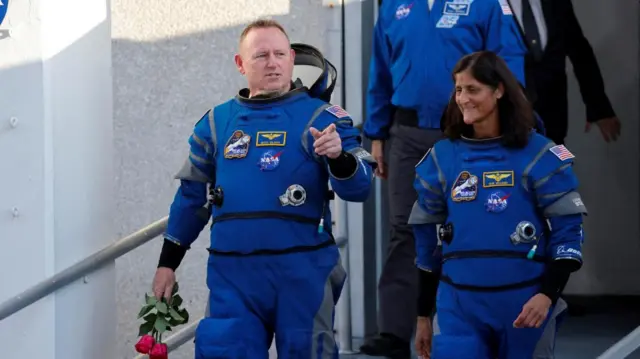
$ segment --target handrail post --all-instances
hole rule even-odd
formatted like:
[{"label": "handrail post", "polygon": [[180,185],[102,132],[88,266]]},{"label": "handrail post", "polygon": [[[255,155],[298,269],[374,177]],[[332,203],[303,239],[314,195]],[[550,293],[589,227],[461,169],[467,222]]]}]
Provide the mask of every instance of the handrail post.
[{"label": "handrail post", "polygon": [[[339,347],[339,354],[352,354],[351,312],[350,308],[351,300],[350,295],[348,249],[348,242],[344,245],[340,246],[340,256],[344,267],[347,274],[347,278],[344,284],[340,298],[337,304],[336,313],[337,330]],[[348,238],[347,203],[341,199],[337,198],[335,200],[334,217],[336,221],[336,227],[335,232],[337,238]]]},{"label": "handrail post", "polygon": [[[338,324],[338,330],[339,353],[342,354],[353,354],[352,345],[351,318],[350,301],[351,303],[349,277],[347,276],[340,299],[337,304],[337,314],[336,316]],[[340,250],[343,261],[343,266],[348,269],[348,246],[344,246]]]}]

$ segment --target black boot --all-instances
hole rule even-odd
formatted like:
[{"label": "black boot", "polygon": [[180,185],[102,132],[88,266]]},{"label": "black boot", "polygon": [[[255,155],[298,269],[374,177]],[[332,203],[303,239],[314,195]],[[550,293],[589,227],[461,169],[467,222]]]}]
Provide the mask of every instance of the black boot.
[{"label": "black boot", "polygon": [[394,359],[410,359],[411,357],[410,342],[405,341],[395,335],[386,333],[381,333],[380,335],[366,340],[364,344],[360,347],[360,351],[364,354],[371,356],[377,356],[388,357]]}]

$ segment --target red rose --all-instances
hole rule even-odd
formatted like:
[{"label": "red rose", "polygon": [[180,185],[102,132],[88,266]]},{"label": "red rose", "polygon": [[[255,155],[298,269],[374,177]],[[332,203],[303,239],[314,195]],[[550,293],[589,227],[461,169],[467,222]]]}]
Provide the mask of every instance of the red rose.
[{"label": "red rose", "polygon": [[156,343],[151,350],[148,354],[149,354],[150,359],[168,359],[168,352],[167,345],[162,343]]},{"label": "red rose", "polygon": [[154,346],[155,342],[154,338],[150,335],[145,335],[141,337],[141,338],[135,346],[136,351],[139,353],[144,354],[148,354],[152,348]]}]

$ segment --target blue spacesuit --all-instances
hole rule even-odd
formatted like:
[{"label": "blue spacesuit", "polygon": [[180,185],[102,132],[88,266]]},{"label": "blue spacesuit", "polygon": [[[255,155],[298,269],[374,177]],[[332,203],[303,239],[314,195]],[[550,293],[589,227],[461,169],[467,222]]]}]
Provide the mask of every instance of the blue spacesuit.
[{"label": "blue spacesuit", "polygon": [[[436,301],[440,334],[434,336],[432,359],[474,358],[479,359],[514,359],[531,358],[544,327],[519,329],[512,326],[526,302],[539,292],[541,280],[549,263],[556,261],[572,261],[578,270],[582,262],[581,248],[583,243],[582,216],[587,211],[577,191],[578,182],[572,170],[573,156],[564,146],[555,144],[539,134],[532,132],[528,145],[523,149],[505,148],[500,139],[482,140],[442,140],[431,149],[417,166],[415,187],[419,194],[410,219],[416,238],[417,266],[424,271],[439,273],[441,281]],[[438,245],[439,236],[443,245]]]},{"label": "blue spacesuit", "polygon": [[[361,146],[360,134],[346,111],[317,98],[305,87],[294,86],[290,92],[276,98],[249,98],[246,89],[233,99],[208,111],[196,125],[189,140],[190,148],[189,159],[176,177],[182,181],[171,206],[166,238],[187,249],[212,217],[207,279],[210,296],[207,316],[200,322],[196,332],[196,358],[260,359],[268,357],[268,349],[275,332],[279,358],[339,358],[333,334],[333,312],[346,276],[331,231],[331,220],[329,183],[337,196],[347,201],[362,202],[369,196],[374,161]],[[354,163],[353,172],[336,178],[330,159],[316,155],[313,147],[314,139],[310,132],[311,126],[321,131],[333,123],[342,140],[343,155]],[[207,183],[210,194],[207,206]]]},{"label": "blue spacesuit", "polygon": [[436,129],[440,128],[440,122],[454,87],[451,75],[454,66],[463,56],[481,50],[493,51],[503,57],[519,81],[524,85],[524,56],[527,50],[519,34],[517,25],[506,0],[434,0],[433,9],[429,9],[427,0],[384,0],[381,6],[375,27],[367,105],[368,120],[364,123],[364,133],[370,139],[387,139],[392,119],[393,106],[416,110],[419,120],[419,127]]}]

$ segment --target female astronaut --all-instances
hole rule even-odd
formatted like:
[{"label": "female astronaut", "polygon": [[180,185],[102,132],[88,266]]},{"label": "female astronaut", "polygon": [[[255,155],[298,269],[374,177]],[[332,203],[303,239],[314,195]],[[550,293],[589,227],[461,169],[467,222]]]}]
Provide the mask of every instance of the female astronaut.
[{"label": "female astronaut", "polygon": [[[491,52],[477,52],[462,58],[453,69],[455,88],[447,112],[444,139],[434,145],[416,167],[415,187],[418,194],[409,222],[414,227],[417,255],[416,263],[421,273],[418,323],[416,345],[421,356],[434,359],[531,359],[551,311],[570,275],[582,266],[583,220],[586,209],[577,191],[578,183],[572,168],[574,155],[562,145],[558,145],[534,131],[534,114],[517,81],[501,58]],[[435,303],[440,332],[433,337],[432,349],[429,341],[431,326],[429,318]]]}]

